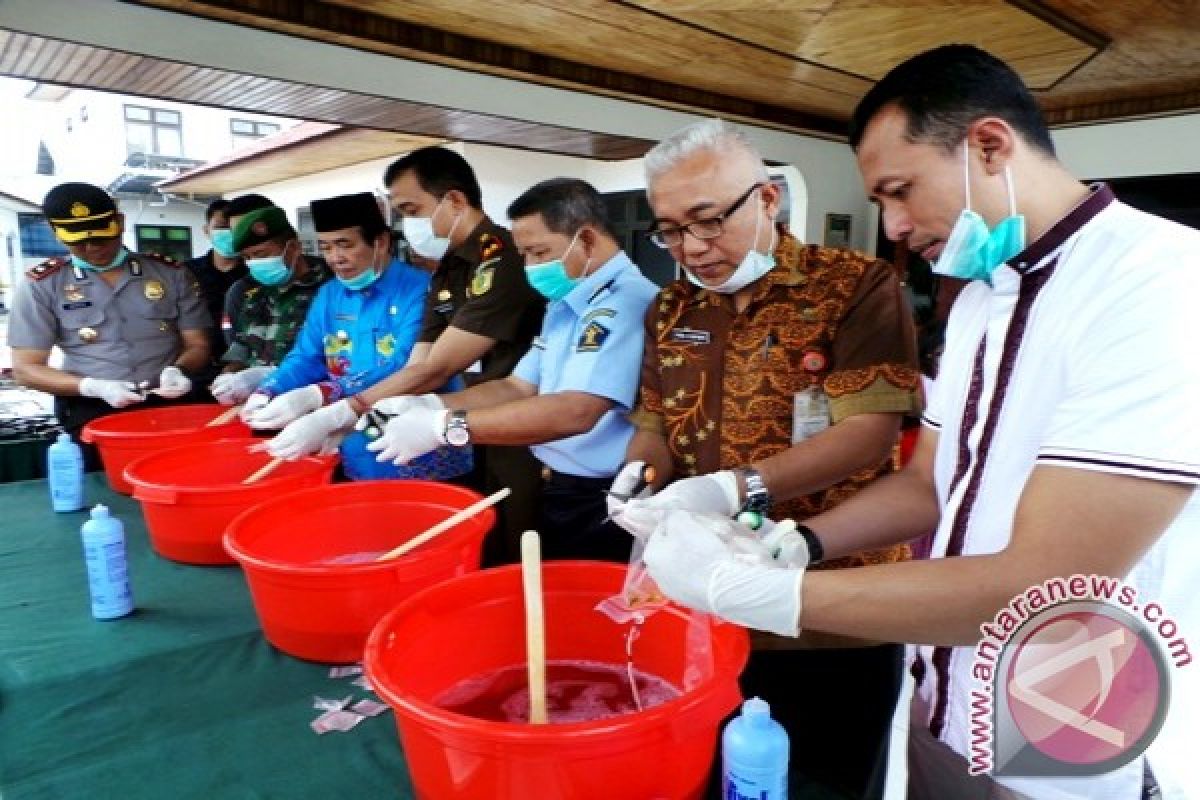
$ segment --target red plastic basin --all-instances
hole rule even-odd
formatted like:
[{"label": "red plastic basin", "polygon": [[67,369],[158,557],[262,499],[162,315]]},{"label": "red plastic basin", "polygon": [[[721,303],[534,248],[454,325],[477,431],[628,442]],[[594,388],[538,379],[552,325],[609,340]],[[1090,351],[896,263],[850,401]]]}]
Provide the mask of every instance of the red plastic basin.
[{"label": "red plastic basin", "polygon": [[133,488],[133,496],[141,502],[151,545],[162,556],[180,562],[196,564],[231,564],[235,562],[224,549],[222,536],[234,517],[258,503],[300,489],[328,484],[337,461],[336,456],[312,457],[282,463],[265,477],[250,485],[241,482],[271,460],[266,453],[249,451],[256,439],[231,439],[172,447],[134,460],[125,468],[125,478]]},{"label": "red plastic basin", "polygon": [[225,548],[243,567],[264,635],[277,648],[299,658],[326,663],[359,662],[369,630],[390,608],[420,589],[478,569],[483,537],[494,523],[495,513],[490,508],[415,549],[412,553],[386,562],[331,564],[327,561],[350,554],[385,553],[482,498],[478,493],[453,485],[417,480],[392,480],[349,483],[303,490],[261,504],[234,518],[224,537]]},{"label": "red plastic basin", "polygon": [[251,430],[236,417],[228,423],[207,428],[207,424],[228,409],[214,404],[164,406],[116,413],[93,420],[85,425],[81,433],[82,441],[97,445],[109,484],[113,491],[128,495],[132,493],[132,486],[124,479],[124,469],[130,462],[150,453],[172,446],[217,439],[251,437]]},{"label": "red plastic basin", "polygon": [[[431,701],[462,680],[525,662],[524,616],[520,566],[486,570],[446,582],[416,594],[386,615],[374,629],[366,646],[365,668],[374,688],[394,710],[404,753],[417,796],[426,800],[529,800],[533,798],[699,800],[715,751],[719,722],[741,702],[737,679],[748,658],[749,638],[742,628],[703,617],[693,623],[690,614],[671,605],[650,616],[634,646],[634,665],[683,689],[681,697],[643,711],[591,722],[537,725],[480,720],[443,709]],[[625,565],[563,561],[543,564],[547,660],[580,660],[625,665],[625,629],[593,609],[600,600],[621,590]]]}]

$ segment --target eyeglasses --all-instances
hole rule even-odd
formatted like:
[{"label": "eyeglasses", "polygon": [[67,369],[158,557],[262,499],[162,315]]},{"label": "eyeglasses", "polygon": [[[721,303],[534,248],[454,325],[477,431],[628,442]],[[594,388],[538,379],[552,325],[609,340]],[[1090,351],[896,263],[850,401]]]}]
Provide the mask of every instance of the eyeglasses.
[{"label": "eyeglasses", "polygon": [[723,222],[738,211],[745,203],[753,192],[764,185],[760,182],[754,184],[724,212],[712,217],[695,221],[681,226],[664,228],[648,231],[647,236],[656,246],[665,249],[682,245],[686,233],[700,240],[709,240],[717,238],[723,234]]}]

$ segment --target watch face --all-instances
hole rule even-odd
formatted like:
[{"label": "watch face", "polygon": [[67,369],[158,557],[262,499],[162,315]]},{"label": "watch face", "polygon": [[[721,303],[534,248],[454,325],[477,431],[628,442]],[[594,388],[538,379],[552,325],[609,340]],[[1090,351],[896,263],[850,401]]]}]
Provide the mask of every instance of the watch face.
[{"label": "watch face", "polygon": [[460,447],[467,445],[469,441],[469,433],[464,427],[451,427],[447,429],[445,436],[448,443],[453,446]]}]

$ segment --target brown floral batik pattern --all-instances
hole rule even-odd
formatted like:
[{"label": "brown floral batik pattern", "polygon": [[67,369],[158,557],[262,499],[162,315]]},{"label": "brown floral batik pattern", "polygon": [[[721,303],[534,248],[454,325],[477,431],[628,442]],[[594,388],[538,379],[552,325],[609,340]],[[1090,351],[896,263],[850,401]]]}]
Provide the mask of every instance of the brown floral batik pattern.
[{"label": "brown floral batik pattern", "polygon": [[[890,266],[849,251],[806,246],[785,233],[776,251],[776,267],[761,281],[744,312],[736,313],[731,299],[678,280],[661,292],[647,314],[647,348],[644,356],[639,407],[632,416],[640,428],[662,433],[672,454],[677,476],[688,476],[745,465],[774,455],[792,446],[794,395],[816,385],[828,395],[834,423],[856,413],[916,411],[918,378],[913,331],[909,314]],[[772,515],[804,519],[830,508],[894,467],[889,458],[823,491],[778,504]],[[907,548],[900,547],[831,562],[830,566],[891,561],[906,557]]]}]

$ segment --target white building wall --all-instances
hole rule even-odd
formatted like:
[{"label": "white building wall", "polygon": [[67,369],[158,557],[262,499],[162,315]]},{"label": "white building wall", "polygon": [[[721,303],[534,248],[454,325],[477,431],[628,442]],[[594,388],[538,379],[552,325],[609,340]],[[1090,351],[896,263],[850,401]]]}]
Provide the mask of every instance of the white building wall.
[{"label": "white building wall", "polygon": [[[606,162],[485,145],[461,143],[449,143],[444,146],[462,154],[472,166],[481,185],[484,210],[495,222],[507,224],[506,208],[523,191],[539,181],[554,177],[577,177],[589,181],[601,192],[621,191],[644,188],[640,159],[617,162]],[[384,193],[383,176],[387,166],[403,154],[398,154],[332,170],[228,193],[229,197],[249,193],[261,193],[286,210],[294,225],[297,221],[297,210],[306,207],[313,199],[365,191]]]},{"label": "white building wall", "polygon": [[0,198],[0,302],[6,309],[11,307],[12,290],[21,272],[21,258],[20,241],[17,211],[6,204]]},{"label": "white building wall", "polygon": [[230,198],[243,194],[256,193],[264,195],[286,211],[293,225],[298,225],[297,212],[301,209],[306,210],[312,200],[367,191],[383,194],[382,177],[386,166],[396,159],[391,156],[331,170],[272,183],[250,187],[234,192],[228,192],[225,196]]},{"label": "white building wall", "polygon": [[208,161],[224,156],[236,149],[230,129],[230,120],[234,118],[275,123],[283,130],[297,123],[293,120],[148,98],[140,98],[90,90],[73,90],[56,103],[50,103],[47,144],[55,158],[58,174],[64,178],[105,184],[112,180],[127,157],[125,105],[179,112],[182,129],[182,158]]},{"label": "white building wall", "polygon": [[1200,171],[1200,149],[1194,145],[1200,138],[1200,113],[1178,116],[1066,128],[1053,131],[1052,135],[1060,158],[1073,173],[1081,178],[1098,179],[1192,173]]},{"label": "white building wall", "polygon": [[137,250],[136,225],[185,226],[191,228],[192,255],[199,255],[208,251],[210,244],[203,232],[205,204],[199,204],[176,200],[165,203],[151,196],[120,196],[117,208],[125,215],[125,232],[123,241],[130,250]]}]

